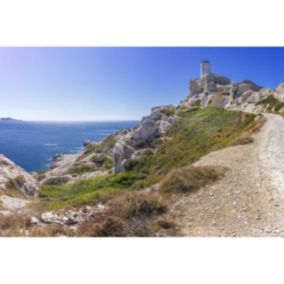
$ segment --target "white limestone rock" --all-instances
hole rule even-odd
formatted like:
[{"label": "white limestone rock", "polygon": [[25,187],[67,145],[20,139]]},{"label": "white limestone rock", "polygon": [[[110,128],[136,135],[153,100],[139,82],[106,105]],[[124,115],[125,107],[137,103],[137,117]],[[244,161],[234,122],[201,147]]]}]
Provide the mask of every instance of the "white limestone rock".
[{"label": "white limestone rock", "polygon": [[33,176],[20,167],[10,160],[3,155],[0,154],[0,189],[7,190],[11,189],[15,189],[19,190],[25,194],[29,196],[36,196],[39,190],[37,181],[36,180]]}]

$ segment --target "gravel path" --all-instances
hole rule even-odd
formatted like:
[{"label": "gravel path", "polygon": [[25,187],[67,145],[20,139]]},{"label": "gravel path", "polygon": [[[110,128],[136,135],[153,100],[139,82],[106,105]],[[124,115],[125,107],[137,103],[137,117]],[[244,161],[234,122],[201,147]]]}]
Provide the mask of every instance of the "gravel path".
[{"label": "gravel path", "polygon": [[284,120],[281,116],[269,114],[266,114],[267,122],[262,131],[260,137],[260,150],[259,155],[263,165],[267,168],[272,179],[273,184],[279,191],[282,198],[284,198],[284,144],[283,146],[284,138]]},{"label": "gravel path", "polygon": [[212,153],[200,159],[195,165],[209,165],[224,166],[228,168],[224,178],[213,184],[203,188],[195,193],[187,195],[177,199],[173,211],[180,221],[181,235],[186,236],[284,236],[284,163],[283,165],[284,151],[283,143],[284,135],[284,118],[274,115],[267,115],[267,122],[261,130],[255,137],[255,142],[251,144],[231,147],[218,151]]}]

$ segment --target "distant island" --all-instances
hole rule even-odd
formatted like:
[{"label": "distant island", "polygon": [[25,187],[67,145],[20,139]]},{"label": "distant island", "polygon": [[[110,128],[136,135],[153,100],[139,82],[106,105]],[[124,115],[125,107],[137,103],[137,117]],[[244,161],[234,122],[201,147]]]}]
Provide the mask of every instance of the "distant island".
[{"label": "distant island", "polygon": [[9,117],[2,117],[1,116],[0,121],[21,121],[23,120],[16,119]]}]

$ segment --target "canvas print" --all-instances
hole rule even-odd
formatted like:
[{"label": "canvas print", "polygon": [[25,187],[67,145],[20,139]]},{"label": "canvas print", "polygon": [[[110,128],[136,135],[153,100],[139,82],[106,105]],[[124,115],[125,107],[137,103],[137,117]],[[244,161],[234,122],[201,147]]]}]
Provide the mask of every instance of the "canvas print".
[{"label": "canvas print", "polygon": [[0,236],[131,237],[249,237],[284,236],[283,194],[284,190],[284,118],[284,48],[141,47],[39,48],[2,48],[0,54]]}]

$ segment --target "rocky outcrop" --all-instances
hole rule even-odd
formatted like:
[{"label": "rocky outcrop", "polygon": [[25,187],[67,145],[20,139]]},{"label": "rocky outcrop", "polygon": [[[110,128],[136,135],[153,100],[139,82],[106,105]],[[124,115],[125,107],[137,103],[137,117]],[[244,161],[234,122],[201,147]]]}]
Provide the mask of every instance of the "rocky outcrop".
[{"label": "rocky outcrop", "polygon": [[113,148],[113,153],[114,173],[123,172],[125,171],[125,163],[126,163],[128,159],[130,159],[135,150],[134,148],[126,144],[124,141],[120,140],[115,145],[114,150]]},{"label": "rocky outcrop", "polygon": [[18,190],[28,196],[36,196],[39,190],[37,182],[35,178],[24,170],[18,166],[13,162],[4,156],[0,154],[0,187],[4,192],[10,190]]},{"label": "rocky outcrop", "polygon": [[184,110],[199,106],[211,106],[220,107],[228,109],[238,109],[246,111],[266,111],[265,106],[258,104],[258,102],[272,95],[280,101],[284,101],[284,84],[279,85],[276,90],[261,87],[250,80],[244,80],[239,83],[232,83],[228,78],[214,74],[212,74],[205,77],[190,81],[189,96],[179,104],[178,109]]},{"label": "rocky outcrop", "polygon": [[259,91],[261,88],[251,81],[246,80],[241,83],[237,85],[237,89],[234,97],[238,97],[245,93],[247,91]]},{"label": "rocky outcrop", "polygon": [[163,134],[168,130],[171,125],[173,121],[173,117],[175,110],[174,106],[170,105],[168,106],[164,106],[153,108],[151,114],[148,116],[143,118],[141,122],[138,127],[134,130],[132,137],[133,141],[140,141],[142,140],[146,142],[150,142],[157,138],[162,134]]}]

